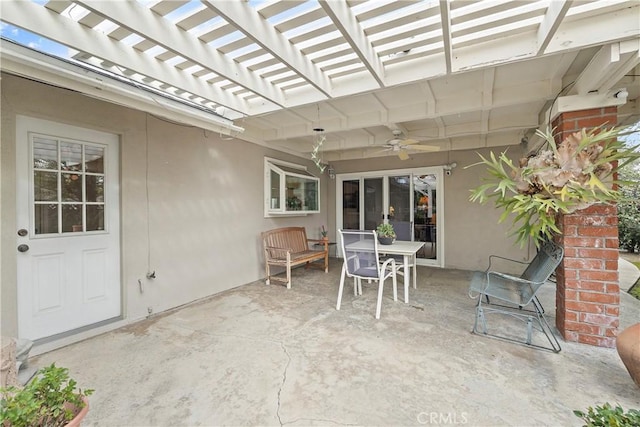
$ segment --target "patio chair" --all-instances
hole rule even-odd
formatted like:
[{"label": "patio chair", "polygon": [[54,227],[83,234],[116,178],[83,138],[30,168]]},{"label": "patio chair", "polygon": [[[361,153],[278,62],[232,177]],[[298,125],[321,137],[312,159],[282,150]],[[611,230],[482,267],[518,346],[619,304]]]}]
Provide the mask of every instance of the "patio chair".
[{"label": "patio chair", "polygon": [[376,319],[380,319],[384,282],[387,278],[392,278],[394,301],[397,301],[397,285],[395,260],[391,258],[384,260],[381,264],[379,255],[377,237],[375,231],[352,230],[339,230],[341,245],[344,257],[336,309],[340,310],[345,277],[350,277],[354,279],[354,296],[362,295],[362,279],[379,282],[376,312]]},{"label": "patio chair", "polygon": [[[529,264],[494,255],[489,256],[489,266],[485,272],[475,272],[470,283],[469,296],[476,298],[473,294],[477,293],[476,315],[472,332],[552,351],[558,353],[561,349],[560,345],[544,315],[544,309],[536,295],[539,290],[549,278],[561,261],[563,256],[563,249],[552,241],[547,241],[541,247],[536,255]],[[502,334],[488,333],[486,315],[493,313],[503,314],[517,319],[526,323],[526,339],[522,340]],[[517,276],[492,270],[491,264],[494,259],[500,259],[527,266],[521,275]],[[533,344],[532,339],[533,329],[543,332],[551,347]]]}]

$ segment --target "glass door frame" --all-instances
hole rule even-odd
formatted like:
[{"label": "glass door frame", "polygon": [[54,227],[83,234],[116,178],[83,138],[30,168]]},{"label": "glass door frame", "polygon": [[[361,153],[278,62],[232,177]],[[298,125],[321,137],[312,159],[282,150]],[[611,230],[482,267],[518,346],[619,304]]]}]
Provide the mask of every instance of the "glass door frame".
[{"label": "glass door frame", "polygon": [[[445,198],[444,193],[444,171],[442,166],[425,167],[376,171],[336,174],[336,221],[337,229],[341,229],[343,225],[343,182],[359,180],[360,189],[364,189],[364,180],[372,178],[383,178],[383,205],[385,222],[388,222],[389,193],[389,177],[403,175],[409,175],[410,183],[410,200],[411,206],[415,206],[414,201],[413,176],[430,174],[436,176],[436,189],[438,200],[435,212],[437,216],[436,233],[437,238],[436,251],[436,259],[417,258],[418,265],[438,267],[444,267],[444,253],[445,239],[444,232],[446,219],[444,213]],[[365,191],[359,191],[360,225],[364,224]],[[411,223],[415,224],[414,216],[415,212],[411,211]],[[337,249],[338,256],[342,257],[340,248]]]}]

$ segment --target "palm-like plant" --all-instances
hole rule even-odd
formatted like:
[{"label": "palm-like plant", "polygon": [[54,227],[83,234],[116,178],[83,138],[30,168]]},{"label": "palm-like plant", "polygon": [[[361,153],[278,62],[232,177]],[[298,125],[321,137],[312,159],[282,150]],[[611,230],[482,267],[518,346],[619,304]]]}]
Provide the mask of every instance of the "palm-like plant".
[{"label": "palm-like plant", "polygon": [[507,156],[506,151],[497,156],[492,152],[489,158],[480,155],[481,161],[471,166],[486,165],[491,178],[485,183],[472,190],[470,201],[484,203],[493,198],[495,206],[504,210],[499,223],[514,213],[513,226],[517,241],[522,246],[531,238],[537,246],[560,231],[556,224],[557,213],[570,213],[597,203],[613,203],[623,199],[623,193],[618,189],[626,183],[617,179],[616,172],[628,163],[640,157],[637,147],[627,147],[616,138],[623,133],[621,128],[598,128],[583,130],[570,135],[557,146],[552,132],[537,132],[546,142],[547,148],[530,157],[521,159],[517,166]]}]

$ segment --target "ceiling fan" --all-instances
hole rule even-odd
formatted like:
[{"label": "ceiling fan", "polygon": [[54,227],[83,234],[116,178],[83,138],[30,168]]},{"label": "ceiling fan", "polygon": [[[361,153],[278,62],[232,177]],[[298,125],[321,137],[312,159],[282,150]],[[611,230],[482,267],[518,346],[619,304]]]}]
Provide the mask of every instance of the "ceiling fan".
[{"label": "ceiling fan", "polygon": [[439,146],[419,145],[419,141],[409,138],[403,138],[402,131],[398,129],[392,130],[393,138],[389,139],[384,145],[385,149],[382,151],[391,151],[397,154],[401,160],[405,160],[409,159],[409,155],[406,150],[424,151],[427,152],[439,151]]}]

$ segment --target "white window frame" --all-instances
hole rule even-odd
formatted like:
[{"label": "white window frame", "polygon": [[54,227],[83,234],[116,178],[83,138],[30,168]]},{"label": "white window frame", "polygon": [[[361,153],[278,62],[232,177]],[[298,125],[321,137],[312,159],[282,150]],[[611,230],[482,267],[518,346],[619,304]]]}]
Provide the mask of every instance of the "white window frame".
[{"label": "white window frame", "polygon": [[[291,216],[304,216],[320,212],[320,179],[309,173],[305,166],[273,158],[265,157],[264,160],[264,217]],[[315,205],[316,209],[288,210],[286,200],[286,180],[287,176],[294,177],[314,182],[316,187],[315,196]],[[277,199],[272,197],[271,172],[277,173],[280,177]]]}]

